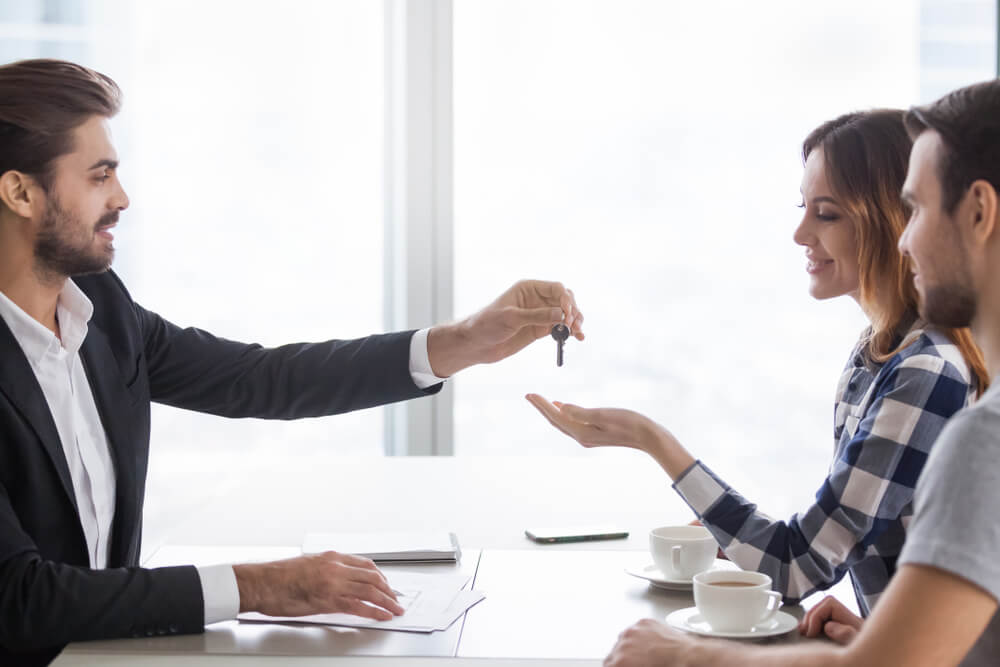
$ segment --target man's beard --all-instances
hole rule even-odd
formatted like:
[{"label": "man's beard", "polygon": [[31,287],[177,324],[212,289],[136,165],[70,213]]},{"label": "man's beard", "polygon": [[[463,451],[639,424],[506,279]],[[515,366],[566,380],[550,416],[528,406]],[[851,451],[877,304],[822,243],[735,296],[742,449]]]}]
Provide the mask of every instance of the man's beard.
[{"label": "man's beard", "polygon": [[949,285],[941,285],[927,288],[921,308],[921,314],[928,322],[943,327],[960,328],[969,326],[974,318],[977,310],[977,300],[975,292],[970,288],[960,284],[954,283]]},{"label": "man's beard", "polygon": [[76,217],[60,207],[57,199],[52,196],[41,223],[34,250],[36,270],[44,277],[51,278],[77,276],[104,272],[110,267],[114,254],[113,246],[109,243],[99,250],[92,250],[94,238],[93,234],[99,229],[118,222],[118,211],[111,212],[101,217],[92,227],[89,235]]}]

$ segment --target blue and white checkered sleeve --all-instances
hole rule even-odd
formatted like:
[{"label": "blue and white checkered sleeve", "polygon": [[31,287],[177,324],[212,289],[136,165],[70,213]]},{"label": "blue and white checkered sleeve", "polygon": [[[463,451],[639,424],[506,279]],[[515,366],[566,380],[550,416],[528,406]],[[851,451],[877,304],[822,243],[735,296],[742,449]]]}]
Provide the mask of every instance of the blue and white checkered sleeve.
[{"label": "blue and white checkered sleeve", "polygon": [[787,521],[776,521],[757,511],[756,505],[743,498],[698,461],[673,485],[719,542],[729,558],[741,568],[763,572],[772,577],[774,587],[792,603],[836,583],[851,566],[865,556],[868,548],[912,500],[914,487],[932,445],[949,417],[965,405],[968,387],[958,370],[939,356],[919,353],[911,357],[891,359],[878,375],[869,408],[863,414],[851,441],[844,447],[816,495],[816,503]]}]

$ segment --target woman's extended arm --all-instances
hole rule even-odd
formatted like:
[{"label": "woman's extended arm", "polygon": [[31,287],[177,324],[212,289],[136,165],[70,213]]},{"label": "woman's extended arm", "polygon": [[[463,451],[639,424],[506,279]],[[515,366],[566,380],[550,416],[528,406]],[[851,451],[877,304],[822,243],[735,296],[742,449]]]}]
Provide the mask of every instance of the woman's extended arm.
[{"label": "woman's extended arm", "polygon": [[[775,520],[758,511],[756,505],[738,494],[686,451],[668,430],[636,412],[612,409],[587,410],[573,405],[551,404],[534,394],[528,398],[555,426],[586,446],[617,445],[638,448],[650,454],[675,481],[675,488],[721,544],[728,557],[740,567],[770,574],[776,589],[793,602],[836,583],[849,568],[867,555],[870,548],[912,500],[913,487],[934,441],[947,419],[965,405],[967,386],[956,368],[936,355],[918,354],[888,362],[877,379],[873,397],[850,442],[842,449],[816,494],[816,502],[787,521]],[[888,579],[891,571],[873,574]]]}]

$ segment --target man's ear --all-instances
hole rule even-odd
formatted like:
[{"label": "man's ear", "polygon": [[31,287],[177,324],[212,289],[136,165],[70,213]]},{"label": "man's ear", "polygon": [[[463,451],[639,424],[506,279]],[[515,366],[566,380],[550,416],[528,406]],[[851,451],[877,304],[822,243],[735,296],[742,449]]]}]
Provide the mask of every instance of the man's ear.
[{"label": "man's ear", "polygon": [[14,170],[10,170],[0,175],[0,202],[14,213],[25,218],[31,218],[33,213],[37,212],[38,206],[44,206],[43,191],[37,179],[27,174]]},{"label": "man's ear", "polygon": [[25,218],[31,218],[34,208],[40,205],[36,181],[29,176],[19,171],[9,170],[0,175],[0,202],[14,213]]},{"label": "man's ear", "polygon": [[973,236],[977,243],[982,244],[995,240],[993,236],[997,231],[999,222],[997,217],[1000,212],[998,205],[998,194],[996,188],[988,181],[981,179],[973,182],[970,186],[959,208],[970,222]]}]

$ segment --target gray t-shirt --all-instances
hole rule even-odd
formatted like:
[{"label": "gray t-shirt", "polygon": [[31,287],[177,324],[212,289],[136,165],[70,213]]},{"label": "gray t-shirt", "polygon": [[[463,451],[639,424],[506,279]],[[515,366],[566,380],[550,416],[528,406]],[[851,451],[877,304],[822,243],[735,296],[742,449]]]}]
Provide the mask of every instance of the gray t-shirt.
[{"label": "gray t-shirt", "polygon": [[[1000,382],[992,386],[977,403],[959,413],[946,425],[933,449],[918,481],[914,497],[914,513],[898,564],[910,563],[934,566],[966,579],[1000,601],[1000,458]],[[994,666],[1000,664],[1000,612],[997,612],[962,663],[963,667]]]}]

